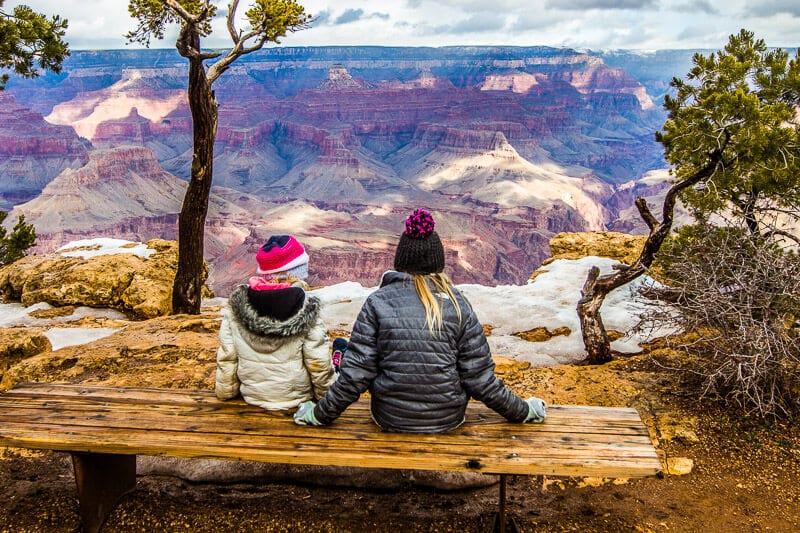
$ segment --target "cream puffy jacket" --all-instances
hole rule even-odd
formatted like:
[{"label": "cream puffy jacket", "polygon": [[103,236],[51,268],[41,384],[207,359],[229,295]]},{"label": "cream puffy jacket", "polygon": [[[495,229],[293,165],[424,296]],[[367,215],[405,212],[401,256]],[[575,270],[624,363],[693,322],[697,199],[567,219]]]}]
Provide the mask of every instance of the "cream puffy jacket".
[{"label": "cream puffy jacket", "polygon": [[318,298],[306,295],[302,308],[293,316],[284,321],[258,315],[248,300],[245,286],[236,289],[229,299],[229,305],[224,311],[219,335],[220,345],[217,355],[216,396],[224,401],[240,394],[247,403],[273,410],[293,408],[305,401],[320,399],[336,378],[331,361],[325,327],[320,317],[320,302]]}]

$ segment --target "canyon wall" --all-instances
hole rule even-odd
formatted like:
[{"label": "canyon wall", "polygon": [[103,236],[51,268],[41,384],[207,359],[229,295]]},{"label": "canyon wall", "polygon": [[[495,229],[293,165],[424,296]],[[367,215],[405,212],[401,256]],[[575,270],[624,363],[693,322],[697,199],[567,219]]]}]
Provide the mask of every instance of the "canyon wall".
[{"label": "canyon wall", "polygon": [[[325,284],[349,279],[373,284],[390,265],[403,218],[417,206],[433,211],[448,249],[448,272],[461,283],[522,283],[548,254],[547,240],[557,232],[626,228],[631,190],[625,185],[651,171],[665,168],[661,148],[652,137],[665,117],[644,86],[618,64],[611,66],[596,54],[541,47],[464,47],[428,48],[323,47],[317,48],[275,48],[241,58],[214,85],[220,109],[214,166],[214,195],[207,225],[205,255],[211,267],[211,285],[224,293],[253,271],[252,254],[269,234],[288,232],[302,236],[312,254],[311,282]],[[49,250],[73,239],[107,234],[128,239],[174,238],[184,182],[190,174],[192,126],[186,97],[186,62],[172,50],[117,50],[73,53],[60,76],[49,73],[37,80],[11,80],[0,110],[8,120],[0,122],[0,194],[36,227],[41,250]]]}]

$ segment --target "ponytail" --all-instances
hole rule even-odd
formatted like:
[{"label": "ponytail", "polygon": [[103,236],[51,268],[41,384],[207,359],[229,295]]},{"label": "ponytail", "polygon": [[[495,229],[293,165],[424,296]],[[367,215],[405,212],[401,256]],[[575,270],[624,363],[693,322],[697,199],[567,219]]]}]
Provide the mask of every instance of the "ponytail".
[{"label": "ponytail", "polygon": [[[425,310],[426,320],[426,324],[432,334],[441,333],[443,325],[443,302],[446,297],[453,303],[460,323],[462,318],[461,309],[452,288],[452,283],[445,274],[440,272],[431,274],[412,274],[415,289]],[[431,291],[431,283],[434,287]]]}]

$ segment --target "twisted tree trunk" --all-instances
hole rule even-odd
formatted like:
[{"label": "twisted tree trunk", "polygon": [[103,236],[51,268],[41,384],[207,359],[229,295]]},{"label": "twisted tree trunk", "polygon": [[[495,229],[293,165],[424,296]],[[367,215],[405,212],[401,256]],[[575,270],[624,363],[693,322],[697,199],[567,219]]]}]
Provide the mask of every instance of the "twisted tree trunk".
[{"label": "twisted tree trunk", "polygon": [[188,99],[193,121],[193,155],[190,180],[178,219],[178,264],[172,292],[172,313],[200,314],[202,290],[206,275],[203,252],[204,238],[204,228],[213,174],[213,147],[216,136],[218,116],[218,104],[206,74],[202,56],[198,52],[200,48],[200,37],[196,29],[187,24],[178,44],[179,52],[189,59]]},{"label": "twisted tree trunk", "polygon": [[601,317],[600,310],[606,296],[613,290],[626,284],[644,274],[653,262],[656,254],[672,228],[674,209],[678,194],[682,190],[712,176],[721,160],[727,140],[720,148],[711,153],[705,166],[692,175],[674,184],[667,193],[663,204],[662,221],[658,222],[649,209],[645,200],[641,197],[636,199],[635,205],[650,230],[648,237],[638,258],[632,265],[619,267],[615,273],[600,276],[598,267],[592,267],[583,286],[577,308],[585,348],[588,354],[584,362],[590,364],[602,364],[612,360],[610,342]]}]

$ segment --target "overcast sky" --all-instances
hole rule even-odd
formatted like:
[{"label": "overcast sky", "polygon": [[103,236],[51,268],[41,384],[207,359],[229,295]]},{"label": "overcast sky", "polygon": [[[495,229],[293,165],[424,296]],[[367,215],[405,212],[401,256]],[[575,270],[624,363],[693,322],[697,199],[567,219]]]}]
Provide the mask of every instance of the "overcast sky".
[{"label": "overcast sky", "polygon": [[[578,48],[607,49],[722,48],[731,34],[745,28],[752,31],[769,45],[795,50],[800,44],[800,0],[382,0],[300,0],[306,11],[317,18],[311,28],[288,36],[280,44],[284,46],[365,45],[410,46],[479,45],[541,45]],[[3,10],[24,3],[39,12],[60,15],[70,21],[66,38],[73,49],[125,48],[124,34],[135,26],[127,11],[128,0],[6,0]],[[231,46],[224,25],[220,25],[203,46],[222,48]],[[152,43],[152,47],[173,47],[174,38]],[[223,13],[230,0],[215,0]],[[248,5],[249,0],[241,0],[242,7]]]}]

